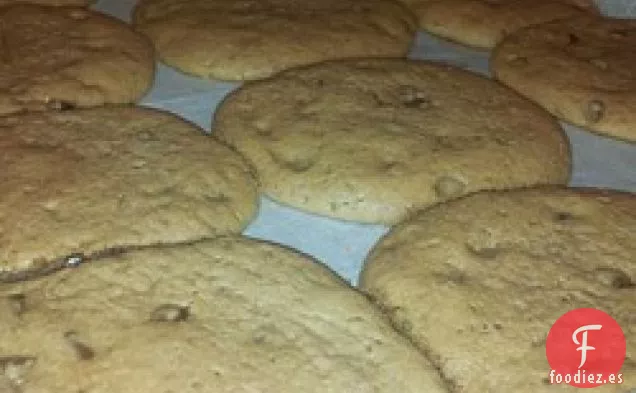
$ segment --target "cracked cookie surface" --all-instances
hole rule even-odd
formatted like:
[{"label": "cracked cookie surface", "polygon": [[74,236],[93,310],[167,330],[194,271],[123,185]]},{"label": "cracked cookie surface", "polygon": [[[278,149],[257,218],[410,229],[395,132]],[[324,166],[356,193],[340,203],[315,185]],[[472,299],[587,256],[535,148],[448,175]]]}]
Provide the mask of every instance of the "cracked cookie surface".
[{"label": "cracked cookie surface", "polygon": [[[553,392],[555,387],[545,382],[550,370],[545,354],[545,339],[553,323],[563,314],[575,308],[598,308],[608,313],[620,323],[627,339],[628,357],[622,370],[625,381],[636,380],[636,259],[636,195],[602,190],[543,187],[521,190],[477,193],[421,212],[410,220],[394,228],[370,253],[363,269],[360,285],[392,319],[395,325],[425,351],[441,370],[444,377],[454,383],[455,391],[470,393],[497,392],[542,393]],[[598,391],[624,393],[625,385],[606,385]],[[580,389],[563,385],[563,391],[576,392]]]},{"label": "cracked cookie surface", "polygon": [[51,7],[24,3],[0,9],[0,115],[26,111],[40,111],[53,109],[62,104],[79,107],[89,107],[111,104],[131,103],[137,101],[152,85],[154,74],[154,51],[149,40],[121,21],[106,15],[80,7]]},{"label": "cracked cookie surface", "polygon": [[552,116],[511,90],[492,81],[451,66],[420,61],[366,59],[329,62],[309,67],[286,71],[266,80],[248,83],[228,97],[218,108],[213,124],[213,134],[232,145],[254,164],[266,194],[279,201],[304,210],[332,217],[356,221],[393,224],[406,216],[409,211],[484,188],[504,188],[544,183],[566,183],[569,177],[570,167],[569,145],[563,132]]},{"label": "cracked cookie surface", "polygon": [[407,54],[417,31],[415,18],[404,5],[388,0],[244,0],[238,1],[216,0],[140,0],[135,9],[133,17],[135,28],[152,38],[161,61],[186,73],[220,80],[240,80],[261,79],[284,69],[332,59],[358,57],[401,57]]},{"label": "cracked cookie surface", "polygon": [[636,113],[633,109],[636,104],[636,72],[634,68],[636,41],[636,20],[578,17],[555,23],[550,23],[525,29],[510,36],[495,49],[491,61],[492,74],[499,80],[540,105],[560,119],[602,135],[636,143]]},{"label": "cracked cookie surface", "polygon": [[251,169],[242,157],[195,126],[173,115],[155,110],[123,106],[56,112],[37,112],[0,118],[0,274],[0,282],[81,262],[82,255],[87,257],[105,250],[159,243],[185,242],[220,233],[240,232],[252,218],[257,208],[257,185]]},{"label": "cracked cookie surface", "polygon": [[[236,236],[219,238],[189,245],[150,248],[96,261],[31,281],[0,285],[0,390],[3,378],[22,393],[137,393],[141,392],[224,393],[249,392],[314,393],[337,392],[382,393],[447,393],[437,374],[423,356],[390,326],[385,317],[363,296],[322,265],[296,252],[271,244]],[[15,298],[22,299],[21,313],[15,313]]]}]

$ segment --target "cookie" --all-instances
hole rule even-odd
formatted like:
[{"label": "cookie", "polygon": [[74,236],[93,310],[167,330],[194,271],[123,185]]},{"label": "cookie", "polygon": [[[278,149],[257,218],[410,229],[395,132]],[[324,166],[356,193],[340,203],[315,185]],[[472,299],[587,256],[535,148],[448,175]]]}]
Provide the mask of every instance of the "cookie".
[{"label": "cookie", "polygon": [[[553,0],[563,3],[572,5],[576,7],[592,11],[596,13],[600,12],[595,0]],[[399,0],[404,4],[415,10],[421,9],[421,7],[435,2],[447,1],[449,0]],[[490,1],[490,3],[494,3],[498,0],[483,0],[484,1]],[[507,1],[505,0],[500,0],[498,1],[502,2]],[[507,0],[508,1],[508,2],[517,0]]]},{"label": "cookie", "polygon": [[264,192],[275,200],[317,214],[359,222],[394,224],[402,219],[411,211],[484,188],[505,188],[544,183],[567,183],[570,171],[569,143],[559,125],[547,112],[500,84],[452,66],[430,62],[393,59],[356,59],[330,62],[283,72],[269,79],[247,83],[221,103],[213,122],[213,132],[244,155],[257,170]]},{"label": "cookie", "polygon": [[37,280],[0,286],[0,327],[4,339],[0,341],[0,364],[15,365],[12,373],[5,372],[5,378],[21,392],[62,393],[214,392],[219,393],[252,392],[309,393],[340,392],[380,393],[446,393],[443,383],[423,355],[395,331],[381,313],[363,296],[348,286],[329,270],[307,257],[275,245],[240,237],[224,237],[193,244],[140,250],[99,260]]},{"label": "cookie", "polygon": [[[482,192],[428,209],[392,230],[371,252],[363,268],[360,285],[391,317],[395,325],[432,358],[446,380],[452,381],[455,391],[469,393],[497,392],[541,393],[554,391],[548,380],[550,368],[545,354],[545,339],[551,326],[562,314],[577,308],[598,308],[608,313],[622,325],[627,342],[628,356],[622,371],[624,381],[636,381],[636,302],[636,241],[636,195],[609,191],[547,187],[530,189]],[[625,385],[607,385],[599,391],[625,393]],[[577,388],[560,387],[565,391],[578,392]]]},{"label": "cookie", "polygon": [[0,0],[0,6],[11,5],[18,3],[22,3],[37,4],[47,6],[85,6],[90,5],[96,2],[96,0]]},{"label": "cookie", "polygon": [[154,54],[151,42],[121,21],[97,12],[77,7],[50,7],[38,5],[21,4],[0,9],[0,52],[2,56],[0,63],[0,115],[26,111],[41,111],[61,106],[90,107],[108,104],[132,103],[142,97],[152,84],[154,72]]},{"label": "cookie", "polygon": [[636,57],[636,20],[581,17],[525,29],[509,37],[495,49],[491,62],[492,74],[499,80],[540,105],[557,117],[565,121],[603,135],[626,141],[636,142],[636,114],[633,109],[636,105],[636,71],[632,68]]},{"label": "cookie", "polygon": [[257,205],[257,186],[250,167],[237,153],[203,133],[199,128],[172,115],[155,110],[129,107],[105,107],[61,112],[35,112],[0,118],[0,265],[0,282],[29,278],[78,262],[95,254],[122,247],[191,241],[216,234],[240,232],[254,216]]},{"label": "cookie", "polygon": [[491,49],[506,36],[524,27],[562,19],[592,12],[598,15],[598,9],[577,7],[576,3],[559,0],[445,0],[425,3],[415,6],[421,29],[446,39],[468,46],[480,49]]},{"label": "cookie", "polygon": [[159,56],[164,63],[186,73],[202,77],[225,80],[241,80],[260,79],[287,68],[333,59],[356,57],[401,57],[407,55],[417,29],[415,17],[403,5],[391,0],[325,0],[321,1],[301,0],[236,1],[216,0],[140,0],[134,12],[133,20],[137,29],[149,36],[153,40]]}]

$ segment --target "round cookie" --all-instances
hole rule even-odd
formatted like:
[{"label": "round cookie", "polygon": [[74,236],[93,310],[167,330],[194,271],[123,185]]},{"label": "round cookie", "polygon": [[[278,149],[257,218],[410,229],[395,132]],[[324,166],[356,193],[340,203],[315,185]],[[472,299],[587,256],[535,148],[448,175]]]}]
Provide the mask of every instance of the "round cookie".
[{"label": "round cookie", "polygon": [[140,0],[133,14],[134,25],[153,40],[159,56],[163,62],[188,74],[222,80],[246,80],[263,78],[287,68],[333,59],[357,57],[402,57],[408,53],[417,29],[415,18],[406,7],[392,0],[252,0],[242,1],[210,0]]},{"label": "round cookie", "polygon": [[2,56],[0,63],[0,116],[27,110],[36,111],[66,107],[89,107],[109,104],[132,103],[142,97],[152,84],[154,75],[154,54],[151,42],[123,22],[106,15],[80,7],[49,7],[40,5],[21,4],[0,9],[0,49]]},{"label": "round cookie", "polygon": [[394,330],[383,315],[363,296],[348,286],[329,270],[307,257],[275,245],[239,237],[226,237],[187,245],[145,249],[99,260],[37,280],[0,286],[0,328],[4,339],[0,341],[0,363],[17,364],[13,373],[3,373],[6,380],[24,393],[71,393],[206,392],[225,393],[248,392],[313,393],[336,392],[385,393],[446,393],[443,383],[424,356]]},{"label": "round cookie", "polygon": [[492,74],[503,83],[513,88],[537,103],[560,119],[603,135],[632,142],[636,141],[636,71],[633,66],[636,56],[636,20],[580,17],[525,29],[510,36],[495,49],[491,61]]},{"label": "round cookie", "polygon": [[228,97],[217,110],[213,124],[213,132],[244,155],[258,171],[263,191],[274,199],[307,211],[336,218],[361,222],[393,224],[404,218],[410,211],[484,188],[504,188],[544,183],[567,183],[570,171],[570,156],[567,138],[555,120],[546,112],[502,85],[477,75],[443,64],[395,59],[359,59],[329,62],[300,69],[288,70],[266,80],[247,83]]},{"label": "round cookie", "polygon": [[154,110],[130,107],[103,107],[62,112],[36,112],[0,118],[0,269],[0,282],[30,278],[109,250],[141,245],[192,241],[220,233],[240,232],[252,218],[257,207],[257,186],[250,167],[237,153],[203,133],[199,128],[173,115]]},{"label": "round cookie", "polygon": [[598,9],[578,7],[576,3],[559,0],[441,0],[443,1],[427,2],[413,7],[419,19],[419,24],[422,29],[446,39],[472,47],[480,49],[491,49],[506,36],[524,27],[562,19],[583,14],[588,14],[591,9],[598,15]]},{"label": "round cookie", "polygon": [[[622,326],[627,340],[628,356],[622,371],[624,382],[636,381],[636,271],[634,234],[636,230],[636,195],[602,190],[542,187],[511,191],[481,192],[426,210],[392,230],[370,253],[363,269],[360,285],[392,319],[395,325],[435,361],[445,379],[451,381],[456,391],[468,393],[546,393],[555,391],[548,378],[550,369],[545,352],[545,339],[549,330],[558,317],[575,308],[599,308],[613,316]],[[607,385],[598,391],[626,393],[625,385]],[[578,392],[577,388],[561,386],[561,391]]]}]

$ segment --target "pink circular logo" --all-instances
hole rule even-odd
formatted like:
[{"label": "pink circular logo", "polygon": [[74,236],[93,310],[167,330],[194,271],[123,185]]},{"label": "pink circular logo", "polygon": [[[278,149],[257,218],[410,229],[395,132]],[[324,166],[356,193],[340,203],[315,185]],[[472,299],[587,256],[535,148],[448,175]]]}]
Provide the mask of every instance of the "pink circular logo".
[{"label": "pink circular logo", "polygon": [[626,342],[624,334],[618,323],[608,314],[600,310],[592,308],[580,308],[568,312],[560,317],[554,324],[548,334],[546,342],[546,355],[551,369],[549,378],[551,383],[560,384],[568,384],[574,387],[585,388],[597,387],[606,384],[618,384],[623,383],[620,371],[626,358]]}]

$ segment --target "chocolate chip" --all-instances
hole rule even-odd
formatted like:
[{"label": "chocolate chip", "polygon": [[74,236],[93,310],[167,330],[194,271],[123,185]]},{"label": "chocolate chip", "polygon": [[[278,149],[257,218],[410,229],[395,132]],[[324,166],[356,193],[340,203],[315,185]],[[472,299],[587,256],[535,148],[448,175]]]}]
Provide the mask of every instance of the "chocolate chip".
[{"label": "chocolate chip", "polygon": [[92,360],[95,356],[95,351],[89,346],[80,340],[77,333],[74,331],[68,331],[64,333],[64,337],[69,344],[71,345],[79,359],[84,361],[87,360]]},{"label": "chocolate chip", "polygon": [[13,314],[19,316],[25,312],[26,308],[26,295],[19,293],[15,293],[17,294],[12,294],[7,297],[8,299],[9,305]]},{"label": "chocolate chip", "polygon": [[574,217],[571,213],[565,212],[555,212],[553,216],[554,221],[561,222],[572,220]]},{"label": "chocolate chip", "polygon": [[573,45],[578,43],[579,41],[580,43],[580,38],[574,34],[571,34],[571,32],[568,36],[568,45]]},{"label": "chocolate chip", "polygon": [[150,320],[157,322],[179,322],[186,321],[190,316],[190,308],[186,306],[171,304],[163,304],[155,309],[151,314]]},{"label": "chocolate chip", "polygon": [[584,112],[584,116],[587,121],[591,123],[595,123],[599,122],[603,118],[605,111],[605,106],[603,102],[599,100],[592,100],[586,105]]},{"label": "chocolate chip", "polygon": [[633,287],[636,285],[631,279],[629,275],[625,272],[619,269],[611,267],[602,267],[596,269],[594,273],[597,280],[598,281],[607,286],[614,289],[624,289]]},{"label": "chocolate chip", "polygon": [[47,103],[47,107],[52,110],[63,111],[71,110],[76,108],[75,104],[70,102],[58,100],[52,100]]}]

